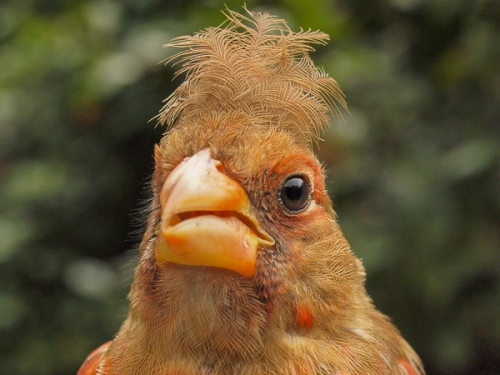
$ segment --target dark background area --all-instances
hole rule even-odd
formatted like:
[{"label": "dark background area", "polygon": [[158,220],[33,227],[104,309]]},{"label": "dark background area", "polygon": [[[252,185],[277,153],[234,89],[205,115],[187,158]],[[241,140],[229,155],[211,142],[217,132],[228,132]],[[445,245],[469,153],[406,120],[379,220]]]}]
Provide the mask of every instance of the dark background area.
[{"label": "dark background area", "polygon": [[[264,1],[250,0],[245,3],[252,10],[267,11],[287,19],[292,29],[319,29],[331,35],[331,43],[315,52],[312,58],[342,85],[350,107],[323,137],[318,154],[329,171],[328,186],[343,229],[356,254],[362,258],[368,272],[367,288],[377,307],[390,316],[423,359],[429,375],[500,375],[500,2],[496,0],[303,0]],[[90,350],[113,337],[128,311],[126,296],[137,255],[135,250],[140,237],[141,203],[148,197],[145,189],[153,167],[153,147],[165,129],[151,121],[179,80],[172,82],[173,70],[160,62],[173,52],[161,47],[172,38],[222,23],[224,3],[233,10],[241,10],[242,1],[80,0],[0,0],[0,338],[0,373],[12,375],[73,374]]]}]

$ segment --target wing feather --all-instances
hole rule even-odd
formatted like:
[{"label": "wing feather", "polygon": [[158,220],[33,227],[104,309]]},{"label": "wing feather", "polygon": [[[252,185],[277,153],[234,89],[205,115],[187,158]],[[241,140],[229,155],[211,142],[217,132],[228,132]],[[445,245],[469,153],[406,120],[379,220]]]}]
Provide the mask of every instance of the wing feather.
[{"label": "wing feather", "polygon": [[97,375],[98,367],[105,353],[110,345],[112,341],[108,341],[100,346],[89,354],[89,355],[81,366],[76,375]]}]

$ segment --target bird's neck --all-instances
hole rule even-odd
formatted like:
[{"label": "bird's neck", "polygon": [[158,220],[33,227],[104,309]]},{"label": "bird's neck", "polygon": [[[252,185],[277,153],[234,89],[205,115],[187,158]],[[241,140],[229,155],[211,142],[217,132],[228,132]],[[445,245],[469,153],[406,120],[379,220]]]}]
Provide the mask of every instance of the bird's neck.
[{"label": "bird's neck", "polygon": [[204,358],[209,362],[211,357],[218,358],[222,352],[235,360],[258,355],[266,344],[269,326],[269,316],[264,304],[256,294],[253,282],[231,272],[217,269],[173,265],[166,270],[143,263],[142,270],[137,272],[130,292],[131,306],[129,316],[131,322],[130,329],[138,330],[133,335],[144,336],[143,340],[159,343],[169,352],[169,356],[183,356]]}]

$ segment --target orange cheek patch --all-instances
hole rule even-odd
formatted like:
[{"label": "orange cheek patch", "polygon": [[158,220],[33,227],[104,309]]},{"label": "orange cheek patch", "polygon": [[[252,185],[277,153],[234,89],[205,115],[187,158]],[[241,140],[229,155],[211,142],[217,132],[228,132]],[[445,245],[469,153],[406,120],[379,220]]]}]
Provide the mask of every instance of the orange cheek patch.
[{"label": "orange cheek patch", "polygon": [[313,326],[314,322],[314,316],[310,309],[300,303],[296,303],[295,310],[295,315],[296,323],[302,328],[310,328]]}]

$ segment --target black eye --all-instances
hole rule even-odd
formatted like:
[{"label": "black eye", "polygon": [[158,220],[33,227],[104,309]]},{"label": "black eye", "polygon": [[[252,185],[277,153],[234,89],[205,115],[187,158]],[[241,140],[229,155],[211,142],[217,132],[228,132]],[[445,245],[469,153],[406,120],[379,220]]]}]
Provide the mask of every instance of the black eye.
[{"label": "black eye", "polygon": [[308,185],[304,178],[300,176],[292,176],[286,179],[281,189],[280,195],[281,203],[288,211],[293,212],[297,212],[302,210],[306,208],[310,201],[310,197]]}]

